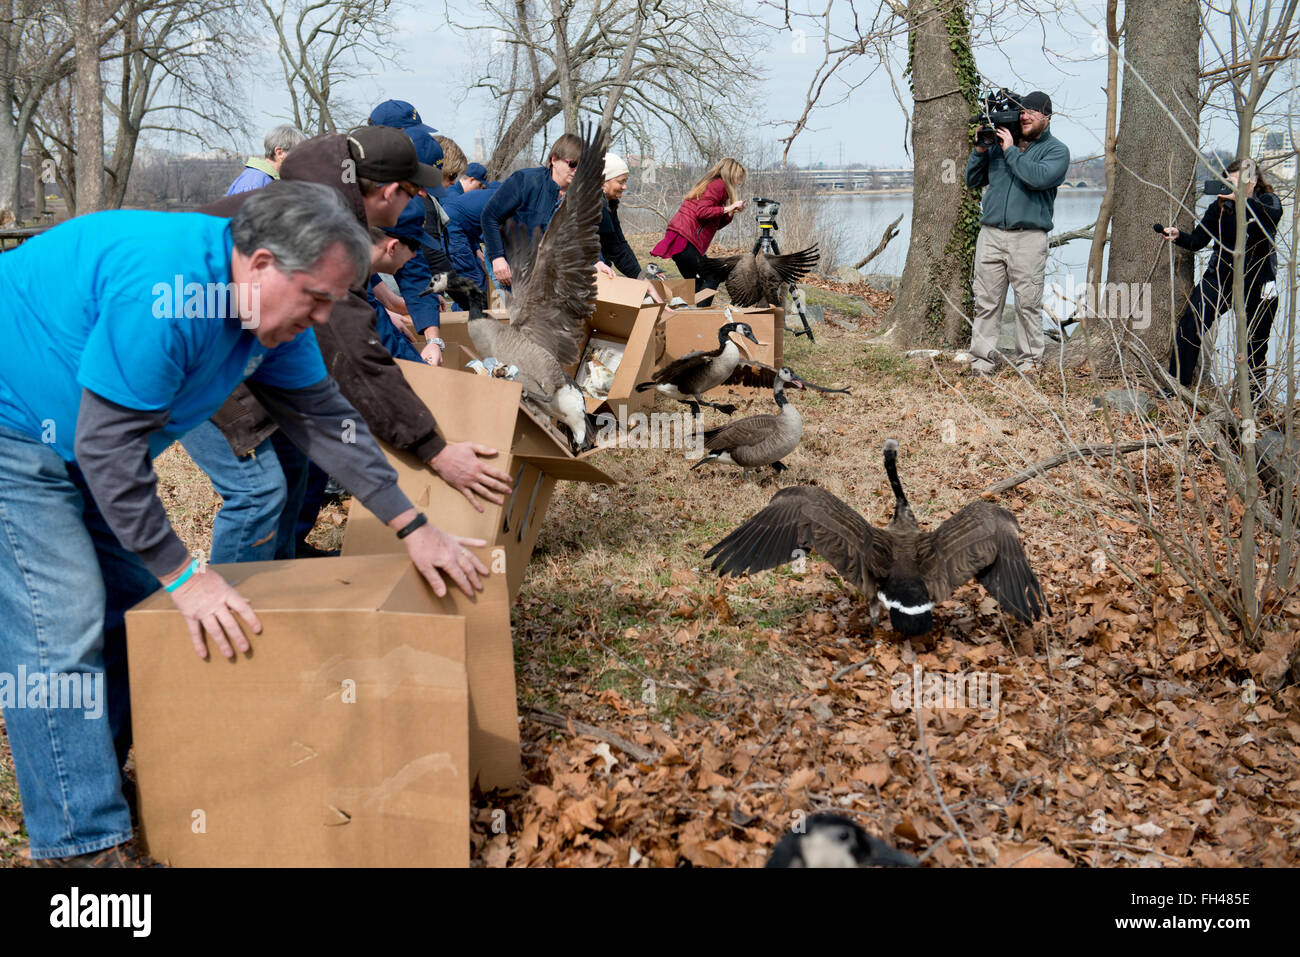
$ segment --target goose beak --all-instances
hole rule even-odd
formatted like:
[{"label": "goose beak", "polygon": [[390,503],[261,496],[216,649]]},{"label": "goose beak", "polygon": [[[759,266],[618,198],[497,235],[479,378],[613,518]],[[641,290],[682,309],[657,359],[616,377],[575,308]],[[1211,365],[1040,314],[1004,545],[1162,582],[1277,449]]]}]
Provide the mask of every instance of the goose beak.
[{"label": "goose beak", "polygon": [[801,390],[806,388],[805,382],[795,373],[788,384],[790,386]]},{"label": "goose beak", "polygon": [[769,344],[760,342],[751,330],[747,330],[744,334],[745,338],[760,346]]}]

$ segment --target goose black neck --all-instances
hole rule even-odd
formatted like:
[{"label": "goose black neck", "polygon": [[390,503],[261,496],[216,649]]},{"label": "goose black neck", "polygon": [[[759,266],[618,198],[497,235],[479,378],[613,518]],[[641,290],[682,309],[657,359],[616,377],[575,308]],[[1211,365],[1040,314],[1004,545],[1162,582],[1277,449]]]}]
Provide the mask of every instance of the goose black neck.
[{"label": "goose black neck", "polygon": [[719,350],[723,349],[730,340],[730,335],[733,330],[732,324],[728,323],[719,328],[718,335]]},{"label": "goose black neck", "polygon": [[900,481],[897,470],[897,452],[891,449],[884,452],[884,464],[891,486],[896,498],[896,512],[908,509],[909,505]]},{"label": "goose black neck", "polygon": [[773,386],[774,394],[774,400],[779,408],[783,408],[787,405],[788,400],[784,394],[785,382],[778,377],[775,381]]}]

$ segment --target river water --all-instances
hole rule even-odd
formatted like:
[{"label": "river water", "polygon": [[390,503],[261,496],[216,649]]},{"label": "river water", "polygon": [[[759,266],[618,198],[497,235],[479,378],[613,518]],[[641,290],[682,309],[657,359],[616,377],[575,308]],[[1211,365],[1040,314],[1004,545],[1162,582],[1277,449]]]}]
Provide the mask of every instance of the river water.
[{"label": "river water", "polygon": [[[877,193],[846,195],[823,193],[823,198],[846,229],[848,242],[840,261],[850,265],[874,249],[885,228],[902,213],[899,233],[884,251],[865,268],[865,272],[901,275],[906,260],[912,215],[912,193]],[[1045,309],[1067,317],[1075,311],[1072,303],[1061,301],[1056,292],[1085,284],[1091,240],[1080,239],[1050,249],[1044,296]],[[1095,223],[1104,193],[1101,189],[1065,188],[1058,191],[1054,208],[1053,233],[1068,231]],[[1289,254],[1285,246],[1289,234],[1292,209],[1289,197],[1284,196],[1282,222],[1279,226],[1278,272],[1285,272]],[[1270,353],[1275,356],[1285,329],[1286,293],[1284,277],[1278,281],[1279,305]],[[1226,313],[1216,325],[1216,351],[1220,356],[1231,355],[1232,313]],[[1209,257],[1212,246],[1197,254],[1195,273],[1198,279]],[[1198,221],[1210,199],[1201,196],[1197,209]],[[1191,215],[1178,216],[1176,225],[1191,226]],[[1054,328],[1055,324],[1045,313],[1044,328]],[[1222,368],[1225,359],[1215,364]]]}]

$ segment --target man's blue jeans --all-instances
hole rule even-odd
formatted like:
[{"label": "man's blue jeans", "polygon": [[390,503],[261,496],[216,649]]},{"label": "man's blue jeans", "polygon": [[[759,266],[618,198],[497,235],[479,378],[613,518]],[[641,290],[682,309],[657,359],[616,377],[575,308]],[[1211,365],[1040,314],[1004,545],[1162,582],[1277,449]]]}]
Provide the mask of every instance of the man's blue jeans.
[{"label": "man's blue jeans", "polygon": [[[65,857],[98,851],[131,839],[130,813],[122,794],[121,770],[131,738],[124,613],[160,586],[134,553],[126,552],[106,525],[76,466],[65,462],[50,446],[0,425],[0,682],[7,682],[18,698],[3,699],[5,725],[13,755],[32,858]],[[83,693],[75,707],[67,694],[53,694],[54,685],[79,685]],[[47,699],[32,698],[33,683],[51,690]]]},{"label": "man's blue jeans", "polygon": [[224,503],[214,523],[210,563],[217,564],[295,558],[295,525],[306,490],[308,459],[278,431],[247,455],[237,456],[219,429],[208,420],[185,435],[182,444],[193,460],[209,477]]}]

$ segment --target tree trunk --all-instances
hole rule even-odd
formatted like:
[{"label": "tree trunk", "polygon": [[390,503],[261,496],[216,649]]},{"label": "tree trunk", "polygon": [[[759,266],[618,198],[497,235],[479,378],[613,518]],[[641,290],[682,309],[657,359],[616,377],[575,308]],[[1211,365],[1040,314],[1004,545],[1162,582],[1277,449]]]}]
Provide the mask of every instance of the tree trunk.
[{"label": "tree trunk", "polygon": [[21,205],[19,193],[21,155],[16,132],[10,123],[0,122],[0,228],[15,225]]},{"label": "tree trunk", "polygon": [[74,41],[77,124],[75,168],[76,187],[75,210],[78,215],[103,209],[104,187],[103,85],[99,61],[99,4],[94,0],[77,0]]},{"label": "tree trunk", "polygon": [[623,90],[623,86],[630,76],[636,51],[640,41],[644,20],[641,9],[638,5],[634,14],[634,24],[632,34],[625,48],[619,71],[602,113],[601,127],[611,131],[610,141],[612,142],[612,125],[617,105]]},{"label": "tree trunk", "polygon": [[578,105],[574,90],[571,59],[567,34],[568,16],[564,9],[564,0],[551,0],[552,22],[555,49],[554,56],[559,83],[564,122],[565,132],[577,134],[578,130]]},{"label": "tree trunk", "polygon": [[1196,148],[1200,105],[1198,86],[1200,24],[1196,0],[1169,0],[1161,3],[1126,3],[1123,32],[1124,64],[1114,194],[1124,200],[1116,205],[1112,217],[1106,290],[1096,290],[1099,316],[1084,319],[1065,347],[1064,364],[1075,367],[1089,361],[1094,372],[1115,375],[1133,352],[1146,353],[1161,366],[1168,360],[1175,322],[1185,305],[1192,286],[1192,256],[1173,248],[1171,284],[1170,247],[1153,232],[1152,224],[1178,225],[1185,230],[1194,225]]},{"label": "tree trunk", "polygon": [[898,346],[928,345],[953,347],[969,342],[973,300],[972,282],[974,246],[978,229],[980,191],[967,189],[963,172],[971,144],[970,120],[978,93],[978,77],[970,51],[970,31],[961,0],[911,0],[908,9],[911,80],[914,98],[912,145],[914,165],[913,218],[909,248],[903,276],[880,339]]},{"label": "tree trunk", "polygon": [[1105,252],[1114,205],[1115,192],[1118,100],[1118,51],[1120,39],[1117,22],[1118,0],[1108,0],[1106,17],[1107,31],[1107,84],[1106,91],[1107,105],[1104,150],[1105,192],[1094,230],[1088,263],[1087,280],[1091,285],[1100,282],[1102,273]]}]

